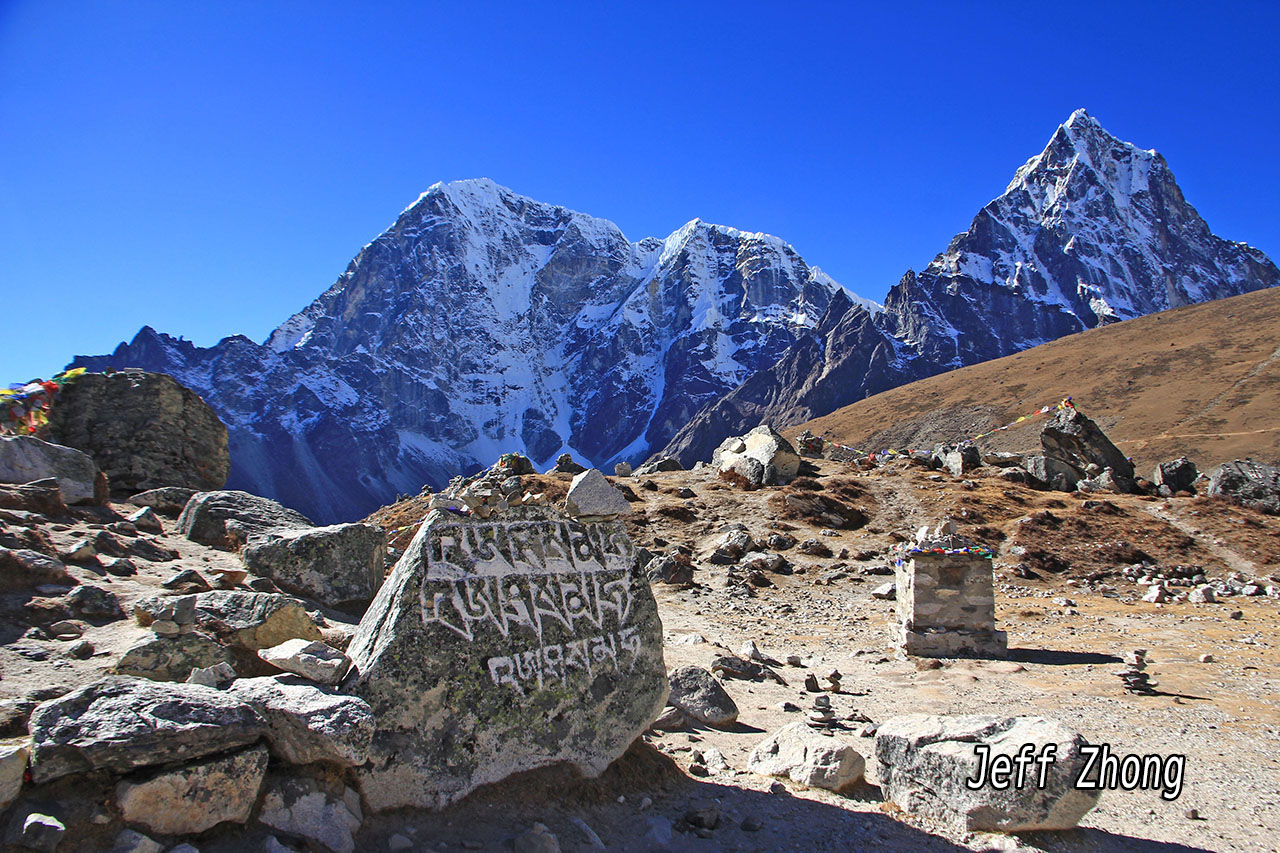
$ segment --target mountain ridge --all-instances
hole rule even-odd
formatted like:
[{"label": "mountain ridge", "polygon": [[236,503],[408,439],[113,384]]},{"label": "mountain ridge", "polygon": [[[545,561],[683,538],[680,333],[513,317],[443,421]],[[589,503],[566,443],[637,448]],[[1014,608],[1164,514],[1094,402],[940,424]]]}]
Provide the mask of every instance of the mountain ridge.
[{"label": "mountain ridge", "polygon": [[1054,132],[1044,150],[1019,167],[1003,194],[982,207],[966,231],[960,233],[920,273],[910,269],[885,297],[884,311],[868,319],[858,316],[856,306],[844,308],[847,318],[819,323],[830,330],[820,360],[796,351],[703,410],[660,452],[689,464],[708,455],[723,438],[745,431],[765,419],[779,425],[816,418],[870,394],[956,368],[1012,354],[1089,328],[1192,303],[1234,295],[1280,284],[1280,271],[1262,251],[1217,237],[1183,196],[1162,156],[1113,137],[1085,110],[1078,110]]}]

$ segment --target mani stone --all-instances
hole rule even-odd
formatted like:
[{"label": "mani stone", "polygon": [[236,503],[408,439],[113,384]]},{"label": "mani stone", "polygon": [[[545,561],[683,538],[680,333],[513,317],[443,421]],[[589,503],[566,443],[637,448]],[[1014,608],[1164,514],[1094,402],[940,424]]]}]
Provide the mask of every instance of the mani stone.
[{"label": "mani stone", "polygon": [[990,560],[978,553],[935,553],[936,549],[954,550],[968,547],[968,542],[948,531],[954,529],[954,524],[941,526],[932,537],[922,528],[914,546],[906,549],[896,569],[897,645],[904,654],[927,657],[1007,657],[1007,633],[995,629],[994,612],[993,570]]},{"label": "mani stone", "polygon": [[[1038,717],[938,716],[915,714],[888,720],[879,726],[876,736],[876,753],[883,796],[910,814],[960,833],[990,831],[1006,833],[1073,828],[1099,800],[1098,790],[1076,790],[1075,783],[1087,761],[1080,751],[1086,740],[1057,721]],[[979,743],[989,746],[991,756],[1005,755],[1013,758],[1025,744],[1031,744],[1037,756],[1051,743],[1057,748],[1054,760],[1048,767],[1044,787],[1038,786],[1039,765],[1030,763],[1023,786],[1017,787],[1016,773],[1003,791],[990,783],[991,779],[973,791],[964,780],[977,779],[980,761]]]},{"label": "mani stone", "polygon": [[377,723],[368,764],[356,770],[367,805],[376,811],[405,806],[443,808],[480,786],[528,769],[567,762],[589,777],[597,776],[643,732],[664,707],[668,692],[658,608],[622,522],[586,523],[568,519],[546,506],[510,508],[500,519],[480,520],[432,510],[365,614],[347,650],[353,662],[343,690],[370,703]]}]

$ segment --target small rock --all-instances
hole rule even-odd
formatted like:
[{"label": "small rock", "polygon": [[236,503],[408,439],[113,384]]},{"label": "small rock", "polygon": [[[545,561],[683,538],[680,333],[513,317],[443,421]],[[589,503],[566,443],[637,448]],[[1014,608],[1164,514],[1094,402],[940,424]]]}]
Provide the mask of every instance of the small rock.
[{"label": "small rock", "polygon": [[364,821],[359,795],[339,779],[317,776],[300,776],[289,778],[276,778],[269,781],[262,802],[258,819],[264,824],[282,832],[301,837],[335,853],[352,853],[355,848],[353,837]]},{"label": "small rock", "polygon": [[740,823],[740,828],[746,832],[755,832],[763,829],[763,822],[756,815],[749,815]]},{"label": "small rock", "polygon": [[721,816],[719,808],[713,801],[694,801],[684,814],[683,820],[692,827],[699,829],[713,830],[719,825]]},{"label": "small rock", "polygon": [[171,576],[162,583],[163,588],[174,590],[181,590],[187,593],[195,593],[212,590],[212,586],[200,573],[193,569],[184,569]]},{"label": "small rock", "polygon": [[68,654],[73,657],[82,660],[88,659],[93,656],[95,649],[92,643],[87,640],[81,639],[69,647]]},{"label": "small rock", "polygon": [[1214,655],[1208,653],[1202,654],[1199,658],[1199,662],[1204,663],[1211,663],[1215,661]]},{"label": "small rock", "polygon": [[584,471],[573,478],[568,493],[565,506],[567,514],[573,517],[606,517],[631,514],[630,506],[622,492],[612,485],[598,469],[593,468]]},{"label": "small rock", "polygon": [[91,622],[113,621],[125,618],[125,614],[115,594],[99,587],[86,584],[76,588],[65,596],[64,601],[70,611],[77,616]]},{"label": "small rock", "polygon": [[879,586],[872,590],[870,594],[872,598],[883,600],[896,600],[896,584],[892,581]]},{"label": "small rock", "polygon": [[561,848],[556,836],[542,823],[535,823],[531,828],[514,839],[514,850],[518,853],[560,853]]},{"label": "small rock", "polygon": [[121,830],[116,836],[110,853],[163,853],[164,845],[137,831],[125,828]]},{"label": "small rock", "polygon": [[66,831],[65,825],[55,817],[35,812],[31,812],[24,820],[16,841],[21,847],[46,853],[53,853],[61,841]]},{"label": "small rock", "polygon": [[203,685],[216,688],[235,680],[236,674],[232,666],[226,662],[220,662],[211,666],[193,668],[184,683]]},{"label": "small rock", "polygon": [[164,533],[163,525],[155,510],[150,507],[143,507],[125,518],[130,523],[134,525],[138,530],[159,535]]},{"label": "small rock", "polygon": [[292,639],[272,648],[259,650],[258,655],[261,659],[283,670],[321,684],[336,685],[341,681],[350,665],[350,659],[344,654],[319,641]]},{"label": "small rock", "polygon": [[123,557],[102,557],[99,561],[104,570],[113,576],[124,577],[129,577],[137,574],[137,568],[135,564],[127,558]]},{"label": "small rock", "polygon": [[392,853],[398,853],[398,851],[408,850],[413,847],[413,842],[405,836],[398,833],[391,835],[387,842],[388,850]]}]

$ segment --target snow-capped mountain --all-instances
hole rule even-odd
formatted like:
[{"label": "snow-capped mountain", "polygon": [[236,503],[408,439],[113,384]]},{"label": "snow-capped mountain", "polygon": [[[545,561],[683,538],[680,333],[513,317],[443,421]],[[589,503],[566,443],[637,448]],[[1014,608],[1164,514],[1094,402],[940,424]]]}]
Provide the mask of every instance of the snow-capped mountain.
[{"label": "snow-capped mountain", "polygon": [[146,328],[109,356],[76,358],[77,367],[136,366],[171,374],[203,396],[229,426],[232,466],[229,486],[273,497],[321,521],[357,518],[396,496],[493,463],[504,451],[522,452],[544,466],[564,451],[607,470],[618,460],[638,461],[665,444],[698,410],[780,358],[798,340],[809,336],[840,286],[775,237],[692,221],[667,238],[631,243],[613,223],[524,197],[484,179],[434,185],[359,253],[333,287],[274,331],[263,345],[237,335],[204,349]]},{"label": "snow-capped mountain", "polygon": [[1184,198],[1163,156],[1114,138],[1082,109],[1055,131],[1046,148],[1018,169],[1004,193],[981,209],[971,224],[919,274],[909,271],[887,296],[883,312],[871,313],[836,299],[815,336],[800,341],[786,357],[699,413],[664,450],[688,462],[707,457],[722,439],[768,420],[780,425],[819,416],[874,393],[924,376],[1006,355],[1089,328],[1187,304],[1232,296],[1278,284],[1280,271],[1264,253],[1245,244],[1218,238]]}]

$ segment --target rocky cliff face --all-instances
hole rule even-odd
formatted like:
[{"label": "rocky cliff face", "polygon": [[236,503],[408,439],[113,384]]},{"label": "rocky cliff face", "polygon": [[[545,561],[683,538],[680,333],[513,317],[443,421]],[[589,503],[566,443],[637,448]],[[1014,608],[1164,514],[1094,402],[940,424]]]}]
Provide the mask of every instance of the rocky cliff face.
[{"label": "rocky cliff face", "polygon": [[566,450],[602,468],[622,459],[637,461],[668,442],[694,414],[807,338],[839,287],[778,238],[692,221],[669,237],[632,243],[610,222],[522,197],[485,179],[434,186],[361,252],[331,289],[279,327],[263,345],[237,335],[204,349],[146,328],[109,356],[78,358],[74,363],[92,368],[135,366],[171,374],[209,402],[229,427],[232,468],[228,486],[273,497],[323,522],[358,517],[395,497],[492,463],[504,451],[522,452],[544,465]]},{"label": "rocky cliff face", "polygon": [[1055,131],[1045,150],[1018,169],[1003,195],[986,205],[963,232],[919,274],[910,271],[890,290],[883,311],[873,314],[858,305],[834,300],[818,327],[823,333],[800,342],[780,360],[698,414],[663,451],[689,464],[708,455],[721,440],[767,420],[779,425],[819,416],[869,395],[915,379],[1010,354],[1085,329],[1191,303],[1237,295],[1278,284],[1280,271],[1262,251],[1217,237],[1182,195],[1164,158],[1112,137],[1082,109]]}]

